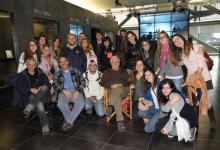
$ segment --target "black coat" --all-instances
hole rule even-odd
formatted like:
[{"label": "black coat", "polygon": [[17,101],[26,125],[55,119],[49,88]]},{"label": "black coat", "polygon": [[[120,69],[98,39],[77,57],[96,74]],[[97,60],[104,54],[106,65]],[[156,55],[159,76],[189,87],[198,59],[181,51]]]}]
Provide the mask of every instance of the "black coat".
[{"label": "black coat", "polygon": [[77,45],[77,46],[72,49],[71,49],[67,46],[63,47],[63,49],[61,51],[61,56],[62,56],[66,57],[69,61],[69,65],[77,69],[82,73],[84,73],[86,71],[87,67],[87,58],[85,53],[83,49]]},{"label": "black coat", "polygon": [[148,52],[148,55],[145,54],[143,50],[141,50],[141,57],[143,61],[145,66],[146,66],[146,68],[154,69],[154,53],[151,51]]},{"label": "black coat", "polygon": [[139,44],[134,45],[130,44],[128,44],[127,49],[127,51],[125,55],[125,65],[126,69],[129,69],[134,70],[135,66],[137,60],[141,58],[140,49]]},{"label": "black coat", "polygon": [[[29,97],[31,93],[31,86],[29,76],[27,72],[27,69],[26,69],[20,73],[17,74],[11,77],[7,78],[7,83],[13,86],[14,88],[14,98],[12,102],[12,105],[16,107],[23,108],[27,105],[29,101]],[[45,85],[49,87],[51,86],[46,75],[39,69],[36,70],[37,76],[37,80],[35,84],[34,83],[34,87],[38,88],[39,87]]]},{"label": "black coat", "polygon": [[99,70],[103,72],[105,70],[111,67],[110,61],[111,57],[115,54],[115,50],[110,47],[109,48],[103,47],[101,52],[100,53],[99,66]]}]

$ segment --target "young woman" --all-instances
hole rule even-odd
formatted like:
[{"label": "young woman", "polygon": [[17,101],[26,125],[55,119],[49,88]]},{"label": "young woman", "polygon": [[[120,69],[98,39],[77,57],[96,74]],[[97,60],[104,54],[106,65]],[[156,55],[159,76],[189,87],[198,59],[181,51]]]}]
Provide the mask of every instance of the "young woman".
[{"label": "young woman", "polygon": [[189,122],[190,127],[192,136],[190,140],[194,140],[196,132],[197,122],[197,117],[195,112],[192,106],[186,103],[185,102],[185,101],[176,89],[172,80],[168,79],[165,79],[161,81],[158,92],[158,96],[160,101],[160,108],[163,115],[161,115],[161,117],[158,122],[158,128],[162,134],[167,135],[170,137],[177,136],[177,130],[175,122],[175,118],[172,117],[172,109],[173,109]]},{"label": "young woman", "polygon": [[95,53],[94,53],[92,45],[90,44],[87,38],[82,38],[81,41],[80,45],[84,51],[86,55],[87,59],[87,69],[90,61],[90,60],[96,58],[97,60]]},{"label": "young woman", "polygon": [[41,59],[40,61],[41,53],[41,52],[38,47],[37,42],[33,39],[32,39],[28,41],[28,45],[26,46],[25,50],[21,55],[19,59],[19,63],[17,73],[19,73],[23,71],[23,70],[27,68],[26,64],[26,60],[28,60],[30,58],[34,58],[34,59],[36,62],[37,66],[39,66]]},{"label": "young woman", "polygon": [[184,81],[184,75],[182,67],[183,63],[181,61],[181,51],[178,50],[174,48],[171,48],[170,50],[170,54],[167,59],[166,63],[164,65],[161,69],[159,75],[159,77],[164,78],[170,79],[174,82],[176,89],[180,92],[182,92],[182,85]]},{"label": "young woman", "polygon": [[102,48],[101,52],[100,53],[100,59],[99,57],[100,65],[100,70],[103,71],[111,67],[110,62],[110,60],[115,53],[115,51],[113,47],[113,44],[110,38],[110,36],[109,38],[108,36],[104,38],[102,42],[103,47]]},{"label": "young woman", "polygon": [[139,61],[138,59],[135,65],[135,69],[134,72],[130,75],[129,79],[131,82],[131,88],[132,88],[136,89],[134,90],[132,107],[133,113],[133,119],[138,118],[138,102],[140,97],[143,97],[146,91],[145,81],[144,74],[144,68],[145,68],[143,60],[139,59]]},{"label": "young woman", "polygon": [[141,51],[141,56],[143,60],[146,67],[147,68],[155,69],[154,68],[154,53],[152,49],[151,48],[151,44],[148,40],[144,39],[146,40],[142,40],[141,43],[141,49],[140,53]]},{"label": "young woman", "polygon": [[156,74],[157,73],[159,73],[160,69],[163,68],[164,64],[165,64],[168,57],[170,53],[170,50],[169,37],[168,33],[164,31],[161,31],[158,36],[157,43],[157,50],[155,54],[155,59],[154,64]]},{"label": "young woman", "polygon": [[42,53],[44,45],[47,44],[47,40],[46,36],[42,34],[42,36],[41,34],[38,41],[38,45],[41,51],[41,53]]},{"label": "young woman", "polygon": [[58,60],[60,56],[60,52],[62,48],[61,42],[61,38],[59,37],[55,37],[53,40],[52,48],[53,52],[53,56],[57,59],[55,60]]},{"label": "young woman", "polygon": [[139,98],[139,103],[143,103],[140,105],[147,105],[147,101],[151,103],[151,106],[146,110],[139,110],[138,115],[143,118],[145,125],[144,129],[146,131],[144,132],[150,133],[155,131],[155,127],[160,115],[160,111],[158,101],[157,94],[159,83],[157,80],[156,76],[153,70],[151,69],[147,69],[144,74],[145,76],[146,81],[145,83],[146,87],[145,96]]},{"label": "young woman", "polygon": [[[187,70],[187,76],[188,76],[196,72],[197,71],[201,73],[206,82],[206,84],[208,92],[210,92],[210,90],[214,88],[213,87],[211,76],[206,63],[206,60],[203,55],[203,46],[197,44],[191,45],[182,35],[176,34],[171,37],[171,39],[172,41],[176,47],[176,49],[180,49],[182,52],[182,61],[185,66],[186,66]],[[211,129],[215,129],[216,123],[215,115],[212,103],[209,99],[208,102],[208,114],[210,121]]]},{"label": "young woman", "polygon": [[125,48],[125,66],[129,73],[133,71],[131,70],[134,70],[136,61],[141,58],[140,49],[140,44],[135,33],[131,31],[128,31],[126,34],[126,40],[125,38],[126,43]]}]

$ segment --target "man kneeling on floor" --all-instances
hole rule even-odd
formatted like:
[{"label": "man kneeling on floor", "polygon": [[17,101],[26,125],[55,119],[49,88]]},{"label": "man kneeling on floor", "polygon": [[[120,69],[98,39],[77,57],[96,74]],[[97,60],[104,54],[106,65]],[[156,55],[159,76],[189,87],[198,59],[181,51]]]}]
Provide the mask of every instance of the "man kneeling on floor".
[{"label": "man kneeling on floor", "polygon": [[120,67],[120,60],[119,56],[115,55],[114,57],[113,55],[110,61],[112,68],[106,70],[102,75],[100,85],[106,88],[108,88],[109,92],[109,96],[108,99],[109,105],[106,114],[107,116],[111,116],[111,115],[113,111],[113,106],[116,113],[116,117],[118,129],[121,132],[125,132],[126,130],[125,126],[124,125],[124,120],[122,112],[121,104],[122,98],[126,96],[128,91],[129,82],[128,81],[128,74],[126,70]]},{"label": "man kneeling on floor", "polygon": [[92,113],[92,109],[93,105],[95,109],[97,115],[101,117],[104,116],[104,104],[103,102],[104,88],[100,86],[99,82],[100,82],[101,77],[102,73],[97,69],[97,62],[96,58],[91,58],[93,59],[90,59],[88,67],[88,71],[86,71],[83,75],[86,81],[86,86],[84,89],[85,96],[86,98],[86,102],[85,107],[87,111],[88,114],[90,114]]},{"label": "man kneeling on floor", "polygon": [[[71,129],[75,120],[79,115],[84,106],[83,90],[85,86],[85,81],[81,73],[76,69],[69,66],[69,62],[66,57],[60,57],[59,62],[59,64],[61,68],[58,72],[55,73],[54,78],[54,87],[56,91],[57,89],[59,93],[58,98],[58,107],[61,111],[65,119],[65,123],[63,124],[62,129],[64,131]],[[72,110],[69,106],[70,103],[74,103]]]},{"label": "man kneeling on floor", "polygon": [[49,129],[49,123],[47,115],[45,111],[44,104],[44,103],[48,101],[49,92],[50,86],[50,84],[47,77],[41,70],[36,68],[37,64],[33,58],[31,58],[26,61],[27,67],[28,68],[15,76],[10,82],[21,96],[23,101],[23,103],[27,104],[23,112],[25,116],[27,119],[30,115],[32,110],[36,109],[41,124],[43,136],[44,135],[48,135],[50,130]]}]

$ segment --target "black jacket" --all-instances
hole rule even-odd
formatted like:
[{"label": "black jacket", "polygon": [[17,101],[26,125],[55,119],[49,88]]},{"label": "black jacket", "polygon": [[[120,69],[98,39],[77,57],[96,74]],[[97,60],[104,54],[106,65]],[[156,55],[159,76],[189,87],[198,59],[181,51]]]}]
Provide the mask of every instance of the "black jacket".
[{"label": "black jacket", "polygon": [[[28,99],[31,93],[31,86],[29,76],[27,72],[27,69],[26,69],[20,73],[17,74],[11,77],[7,78],[7,83],[13,86],[14,88],[14,98],[12,104],[12,105],[16,107],[23,108],[28,104],[29,100],[30,99]],[[39,87],[45,85],[49,87],[50,88],[51,86],[46,75],[39,69],[36,69],[37,76],[37,80],[35,83],[34,87],[38,88]]]},{"label": "black jacket", "polygon": [[140,49],[138,44],[134,45],[130,44],[128,44],[127,49],[127,51],[125,55],[125,65],[126,69],[129,69],[134,70],[135,65],[137,60],[141,58]]},{"label": "black jacket", "polygon": [[63,48],[61,51],[61,56],[62,56],[66,57],[69,61],[70,64],[68,64],[74,68],[78,69],[81,73],[85,72],[87,68],[87,58],[83,49],[77,45],[77,46],[72,49],[69,48],[68,45],[64,47]]}]

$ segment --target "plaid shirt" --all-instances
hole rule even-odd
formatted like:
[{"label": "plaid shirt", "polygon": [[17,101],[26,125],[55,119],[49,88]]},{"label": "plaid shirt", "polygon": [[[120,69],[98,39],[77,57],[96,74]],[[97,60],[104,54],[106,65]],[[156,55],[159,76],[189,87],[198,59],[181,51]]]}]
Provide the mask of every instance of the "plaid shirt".
[{"label": "plaid shirt", "polygon": [[[76,89],[82,94],[83,94],[83,90],[86,86],[85,80],[81,73],[76,69],[70,66],[69,69],[71,73],[71,77],[74,84],[74,89]],[[54,81],[53,86],[55,90],[63,90],[64,88],[64,78],[63,71],[61,68],[59,71],[54,74]]]}]

